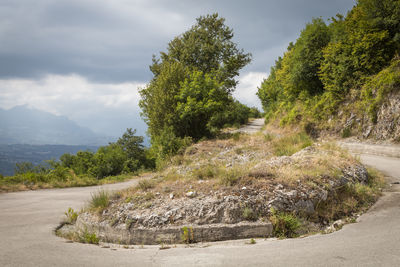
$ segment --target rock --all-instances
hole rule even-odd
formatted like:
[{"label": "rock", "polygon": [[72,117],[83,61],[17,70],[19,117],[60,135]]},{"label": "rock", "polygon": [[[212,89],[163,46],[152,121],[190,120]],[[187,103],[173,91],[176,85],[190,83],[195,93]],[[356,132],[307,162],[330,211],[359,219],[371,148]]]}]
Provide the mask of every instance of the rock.
[{"label": "rock", "polygon": [[169,196],[170,199],[174,199],[174,194],[172,193],[170,193]]},{"label": "rock", "polygon": [[197,195],[195,191],[190,191],[186,193],[186,196],[190,198],[192,198],[196,196]]},{"label": "rock", "polygon": [[247,189],[244,185],[244,187],[242,187],[242,190],[246,190]]}]

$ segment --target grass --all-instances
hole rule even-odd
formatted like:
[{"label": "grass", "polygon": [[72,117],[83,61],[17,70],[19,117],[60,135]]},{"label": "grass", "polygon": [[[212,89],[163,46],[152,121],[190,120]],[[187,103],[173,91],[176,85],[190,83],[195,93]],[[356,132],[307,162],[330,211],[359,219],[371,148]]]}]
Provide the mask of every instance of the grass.
[{"label": "grass", "polygon": [[122,182],[133,178],[134,176],[130,174],[126,174],[114,176],[106,177],[102,179],[98,179],[90,176],[77,175],[72,171],[68,171],[62,177],[54,173],[44,174],[46,173],[38,173],[30,172],[16,175],[12,176],[4,176],[0,177],[0,192],[9,192],[31,190],[53,188],[82,187],[85,186],[89,186],[113,183]]},{"label": "grass", "polygon": [[289,156],[309,146],[313,143],[311,139],[306,133],[302,132],[298,133],[294,134],[288,135],[272,140],[272,145],[274,153],[277,156]]},{"label": "grass", "polygon": [[270,220],[273,226],[273,232],[274,236],[281,238],[291,238],[298,237],[298,233],[296,232],[301,226],[300,220],[293,214],[289,213],[281,212],[276,211],[275,209],[271,209],[271,213]]},{"label": "grass", "polygon": [[110,200],[110,195],[107,191],[101,190],[91,194],[91,199],[89,203],[89,209],[94,211],[101,212],[106,208],[109,206]]}]

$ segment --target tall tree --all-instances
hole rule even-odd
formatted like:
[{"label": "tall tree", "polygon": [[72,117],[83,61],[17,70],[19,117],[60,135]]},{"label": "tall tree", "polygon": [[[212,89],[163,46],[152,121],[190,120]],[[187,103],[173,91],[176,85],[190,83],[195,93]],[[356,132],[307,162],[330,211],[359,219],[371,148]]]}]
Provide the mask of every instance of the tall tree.
[{"label": "tall tree", "polygon": [[236,43],[232,42],[233,30],[224,24],[226,20],[215,14],[199,17],[195,25],[189,30],[173,39],[168,45],[167,52],[160,52],[160,58],[153,57],[153,62],[150,68],[154,76],[148,85],[140,91],[141,97],[140,106],[142,110],[142,115],[149,126],[148,130],[154,144],[157,137],[169,130],[173,132],[173,136],[180,138],[187,136],[197,139],[210,134],[210,128],[205,127],[215,112],[221,112],[238,82],[235,79],[241,69],[251,61],[251,55],[238,48]]}]

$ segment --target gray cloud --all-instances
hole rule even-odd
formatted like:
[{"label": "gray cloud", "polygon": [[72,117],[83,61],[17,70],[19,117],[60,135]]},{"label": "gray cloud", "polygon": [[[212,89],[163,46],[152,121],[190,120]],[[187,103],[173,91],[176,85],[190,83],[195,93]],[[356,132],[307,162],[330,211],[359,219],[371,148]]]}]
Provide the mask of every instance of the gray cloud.
[{"label": "gray cloud", "polygon": [[235,30],[235,39],[244,50],[254,54],[254,62],[243,71],[268,71],[277,56],[264,53],[269,50],[282,52],[286,47],[288,42],[296,39],[299,32],[311,18],[321,16],[325,18],[333,16],[337,13],[345,13],[353,5],[355,1],[339,0],[253,1],[153,1],[59,0],[55,1],[43,0],[32,1],[28,0],[13,1],[3,1],[0,5],[0,38],[2,42],[0,49],[0,78],[39,78],[49,74],[64,74],[77,73],[86,77],[93,81],[111,82],[146,81],[152,78],[147,66],[151,63],[151,55],[165,49],[169,40],[186,30],[194,23],[197,16],[217,12],[227,20],[227,24]]},{"label": "gray cloud", "polygon": [[139,115],[137,87],[144,86],[152,77],[148,68],[152,55],[164,51],[169,41],[191,27],[198,16],[217,12],[226,19],[226,24],[234,29],[234,39],[244,51],[253,53],[253,62],[242,71],[239,86],[233,95],[247,105],[261,107],[255,93],[261,81],[266,76],[277,57],[282,55],[290,41],[295,41],[300,31],[312,18],[321,16],[326,19],[339,13],[344,13],[355,4],[355,0],[249,0],[245,1],[185,0],[56,0],[1,0],[0,7],[0,108],[9,108],[24,104],[60,115],[64,115],[73,120],[98,132],[115,136],[121,135],[127,127],[137,128],[139,134],[145,134],[146,127]]}]

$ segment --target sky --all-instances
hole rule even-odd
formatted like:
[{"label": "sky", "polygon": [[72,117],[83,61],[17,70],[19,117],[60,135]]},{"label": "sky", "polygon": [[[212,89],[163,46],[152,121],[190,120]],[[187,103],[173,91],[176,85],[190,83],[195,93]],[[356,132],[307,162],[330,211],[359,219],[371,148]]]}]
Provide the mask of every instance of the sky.
[{"label": "sky", "polygon": [[128,128],[135,128],[141,136],[145,134],[146,126],[140,116],[138,88],[144,87],[152,77],[149,67],[152,56],[166,50],[168,42],[191,27],[199,16],[217,12],[226,19],[226,25],[234,29],[233,41],[253,56],[252,62],[242,70],[238,78],[239,83],[233,95],[241,102],[261,109],[260,102],[255,94],[263,79],[267,77],[269,70],[278,56],[282,56],[289,43],[297,39],[301,30],[314,17],[330,18],[338,13],[344,14],[355,5],[355,0],[250,0],[244,1],[210,0],[36,0],[0,0],[0,108],[7,109],[20,105],[25,105],[66,117],[101,134],[118,137]]}]

